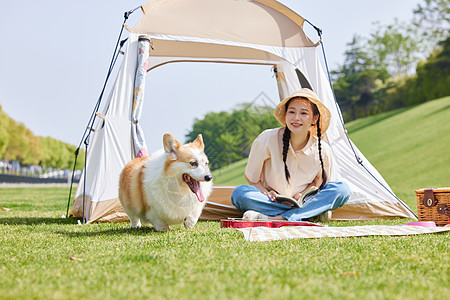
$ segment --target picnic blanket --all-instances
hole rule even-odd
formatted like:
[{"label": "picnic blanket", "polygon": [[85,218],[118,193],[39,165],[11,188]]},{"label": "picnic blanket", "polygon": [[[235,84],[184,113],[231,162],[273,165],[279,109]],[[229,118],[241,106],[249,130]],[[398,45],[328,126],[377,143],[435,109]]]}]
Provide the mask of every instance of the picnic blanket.
[{"label": "picnic blanket", "polygon": [[367,225],[363,226],[335,227],[294,226],[290,227],[273,228],[265,227],[257,227],[237,228],[237,230],[241,231],[247,241],[264,241],[288,239],[303,238],[341,237],[355,237],[381,235],[397,236],[404,235],[412,235],[443,232],[450,231],[450,226],[438,227],[408,226],[406,225]]}]

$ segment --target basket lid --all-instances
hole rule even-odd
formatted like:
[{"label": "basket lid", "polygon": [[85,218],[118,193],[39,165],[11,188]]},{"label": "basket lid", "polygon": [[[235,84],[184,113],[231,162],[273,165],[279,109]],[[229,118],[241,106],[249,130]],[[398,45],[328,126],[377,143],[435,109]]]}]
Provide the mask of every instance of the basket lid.
[{"label": "basket lid", "polygon": [[[432,192],[450,192],[450,187],[444,187],[440,188],[430,188],[434,191]],[[424,188],[420,189],[414,191],[417,193],[425,193],[423,192],[427,189],[431,189],[429,188]]]}]

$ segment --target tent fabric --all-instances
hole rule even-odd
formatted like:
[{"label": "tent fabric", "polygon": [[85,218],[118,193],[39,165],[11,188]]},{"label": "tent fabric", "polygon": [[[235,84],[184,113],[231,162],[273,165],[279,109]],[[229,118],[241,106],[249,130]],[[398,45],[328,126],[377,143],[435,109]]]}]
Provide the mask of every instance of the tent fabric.
[{"label": "tent fabric", "polygon": [[225,44],[215,44],[203,42],[200,48],[198,43],[202,41],[187,41],[183,39],[175,39],[171,40],[159,39],[159,35],[152,35],[151,44],[152,42],[152,58],[149,69],[150,70],[165,63],[184,60],[200,60],[215,61],[219,59],[231,60],[234,59],[238,62],[260,61],[271,62],[273,63],[279,60],[279,57],[271,53],[253,48],[242,47],[237,44],[233,46]]},{"label": "tent fabric", "polygon": [[169,34],[182,37],[191,37],[247,43],[285,47],[310,47],[315,46],[302,30],[304,19],[294,13],[286,7],[282,10],[281,4],[275,1],[240,1],[218,0],[173,0],[171,1],[151,1],[142,5],[143,17],[130,31],[134,33],[157,34]]},{"label": "tent fabric", "polygon": [[[397,198],[379,173],[348,138],[341,122],[341,112],[335,101],[328,79],[318,56],[319,51],[304,33],[302,29],[304,19],[278,2],[270,0],[251,1],[243,0],[155,0],[143,5],[144,17],[131,29],[124,58],[111,92],[102,109],[103,119],[99,119],[94,127],[93,138],[88,150],[87,166],[84,171],[76,193],[74,207],[80,208],[80,201],[85,201],[87,222],[120,220],[125,216],[118,200],[118,185],[120,173],[125,164],[134,157],[132,137],[133,119],[133,104],[137,68],[139,36],[146,35],[151,41],[147,72],[166,64],[181,61],[259,64],[273,65],[275,71],[280,100],[304,86],[312,88],[331,112],[330,126],[323,138],[329,143],[333,153],[337,179],[348,183],[353,192],[347,204],[333,213],[333,219],[367,219],[400,217],[416,218],[410,209]],[[232,187],[215,187],[201,216],[202,221],[243,215],[231,205],[229,197]],[[81,217],[79,209],[71,209],[74,216]]]}]

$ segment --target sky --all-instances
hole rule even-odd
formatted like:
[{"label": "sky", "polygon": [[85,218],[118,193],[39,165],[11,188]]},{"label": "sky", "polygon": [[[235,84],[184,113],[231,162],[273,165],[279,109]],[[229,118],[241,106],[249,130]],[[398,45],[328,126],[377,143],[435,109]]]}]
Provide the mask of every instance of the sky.
[{"label": "sky", "polygon": [[[79,1],[23,0],[19,1],[3,1],[0,5],[3,13],[0,19],[1,36],[0,49],[0,106],[11,118],[22,123],[37,136],[48,136],[76,146],[80,145],[82,136],[101,91],[122,23],[124,12],[140,6],[146,1],[128,0]],[[185,136],[191,129],[195,119],[202,119],[207,112],[231,111],[240,103],[247,103],[262,97],[275,104],[279,101],[276,82],[271,69],[266,66],[259,66],[195,63],[174,63],[155,69],[147,74],[144,109],[141,124],[144,130],[149,150],[154,151],[162,147],[162,135],[167,132],[172,133],[180,142],[185,143]],[[375,1],[363,0],[282,0],[281,2],[318,27],[322,29],[327,61],[331,71],[343,63],[346,46],[355,34],[368,38],[374,30],[376,21],[383,25],[393,24],[395,20],[408,21],[412,19],[413,11],[422,0],[381,0]],[[139,19],[142,13],[138,9],[126,22],[131,28]],[[305,31],[314,42],[318,40],[317,33],[306,24]],[[109,81],[107,91],[115,79],[113,75]],[[115,70],[119,69],[121,61],[117,62]]]}]

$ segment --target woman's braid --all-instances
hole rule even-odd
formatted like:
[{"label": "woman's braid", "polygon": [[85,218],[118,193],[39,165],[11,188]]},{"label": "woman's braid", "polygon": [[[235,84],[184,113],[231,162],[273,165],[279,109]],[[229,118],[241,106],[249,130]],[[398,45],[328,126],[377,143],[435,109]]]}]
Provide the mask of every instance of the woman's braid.
[{"label": "woman's braid", "polygon": [[283,150],[282,155],[283,153],[283,159],[285,171],[285,175],[287,182],[289,182],[290,174],[286,163],[290,140],[291,132],[286,125],[282,138],[283,142]]},{"label": "woman's braid", "polygon": [[324,166],[322,155],[321,138],[320,117],[320,113],[319,113],[316,125],[317,127],[318,146],[319,156],[320,161],[322,170],[322,182],[319,188],[320,189],[322,189],[325,184],[327,180],[327,176],[325,171]]}]

